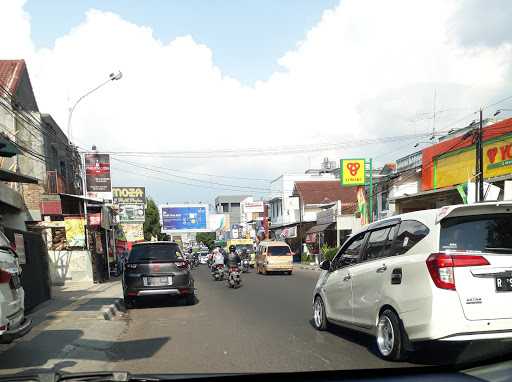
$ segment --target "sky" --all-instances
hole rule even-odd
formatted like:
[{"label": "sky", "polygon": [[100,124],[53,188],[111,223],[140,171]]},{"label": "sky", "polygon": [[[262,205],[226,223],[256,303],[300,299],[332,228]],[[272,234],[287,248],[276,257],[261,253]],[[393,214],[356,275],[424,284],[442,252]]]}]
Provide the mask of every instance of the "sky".
[{"label": "sky", "polygon": [[[121,69],[124,78],[106,85],[83,100],[73,113],[72,140],[83,149],[95,144],[100,151],[112,152],[113,184],[119,186],[143,186],[159,202],[211,202],[218,194],[249,194],[268,197],[269,181],[288,171],[301,173],[309,167],[318,167],[322,158],[371,157],[379,165],[413,152],[415,143],[427,141],[433,130],[439,134],[453,127],[462,127],[476,117],[475,110],[512,95],[512,26],[512,3],[506,0],[479,1],[475,0],[364,0],[164,1],[76,1],[0,0],[3,19],[1,26],[0,53],[2,59],[25,58],[41,112],[50,113],[66,131],[68,108],[77,98],[106,79],[110,73]],[[512,108],[510,100],[485,109],[490,115],[498,108]],[[385,144],[376,142],[387,137]]]}]

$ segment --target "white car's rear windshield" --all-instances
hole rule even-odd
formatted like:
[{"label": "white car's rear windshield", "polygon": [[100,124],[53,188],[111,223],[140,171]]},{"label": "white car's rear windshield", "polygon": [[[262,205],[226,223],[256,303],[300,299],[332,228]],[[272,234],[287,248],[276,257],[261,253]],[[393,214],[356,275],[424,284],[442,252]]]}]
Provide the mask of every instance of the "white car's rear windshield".
[{"label": "white car's rear windshield", "polygon": [[273,256],[279,256],[288,255],[290,254],[290,250],[288,247],[284,246],[271,246],[273,247],[268,247],[268,253]]},{"label": "white car's rear windshield", "polygon": [[461,216],[444,219],[441,223],[440,242],[440,250],[471,251],[505,253],[512,254],[512,214],[497,214],[495,215]]}]

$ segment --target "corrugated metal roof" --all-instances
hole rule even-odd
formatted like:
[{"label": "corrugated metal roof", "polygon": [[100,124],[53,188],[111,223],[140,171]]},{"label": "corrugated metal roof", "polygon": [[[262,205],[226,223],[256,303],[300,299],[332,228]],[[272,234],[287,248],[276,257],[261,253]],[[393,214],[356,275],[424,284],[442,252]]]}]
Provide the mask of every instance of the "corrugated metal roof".
[{"label": "corrugated metal roof", "polygon": [[19,83],[22,74],[25,67],[25,60],[0,60],[0,84],[7,89],[10,93],[14,93]]},{"label": "corrugated metal roof", "polygon": [[335,202],[340,200],[342,203],[343,210],[347,212],[350,210],[355,211],[357,203],[357,187],[342,187],[337,179],[330,181],[301,181],[295,182],[295,193],[300,196],[304,204],[326,204]]}]

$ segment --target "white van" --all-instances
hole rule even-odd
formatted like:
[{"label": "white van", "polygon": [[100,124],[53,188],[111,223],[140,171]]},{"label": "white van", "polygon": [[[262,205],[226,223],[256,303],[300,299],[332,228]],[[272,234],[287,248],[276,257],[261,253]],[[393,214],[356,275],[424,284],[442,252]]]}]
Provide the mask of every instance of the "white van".
[{"label": "white van", "polygon": [[283,272],[291,275],[293,271],[293,254],[290,248],[286,242],[278,241],[261,241],[256,250],[256,269],[258,273],[266,274],[269,272]]},{"label": "white van", "polygon": [[466,341],[486,339],[511,339],[512,333],[512,202],[496,202],[471,205],[459,205],[402,214],[371,224],[349,238],[332,261],[321,262],[322,271],[313,294],[313,319],[316,329],[325,330],[330,322],[374,335],[381,357],[390,360],[403,360],[407,350],[414,350],[414,342],[431,340],[446,341]]}]

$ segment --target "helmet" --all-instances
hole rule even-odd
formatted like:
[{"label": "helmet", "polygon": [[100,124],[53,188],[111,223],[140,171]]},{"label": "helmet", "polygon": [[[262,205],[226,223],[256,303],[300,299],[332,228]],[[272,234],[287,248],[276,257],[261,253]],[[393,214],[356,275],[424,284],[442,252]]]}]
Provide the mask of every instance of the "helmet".
[{"label": "helmet", "polygon": [[230,244],[229,249],[230,252],[234,252],[236,248],[235,245],[231,245]]}]

